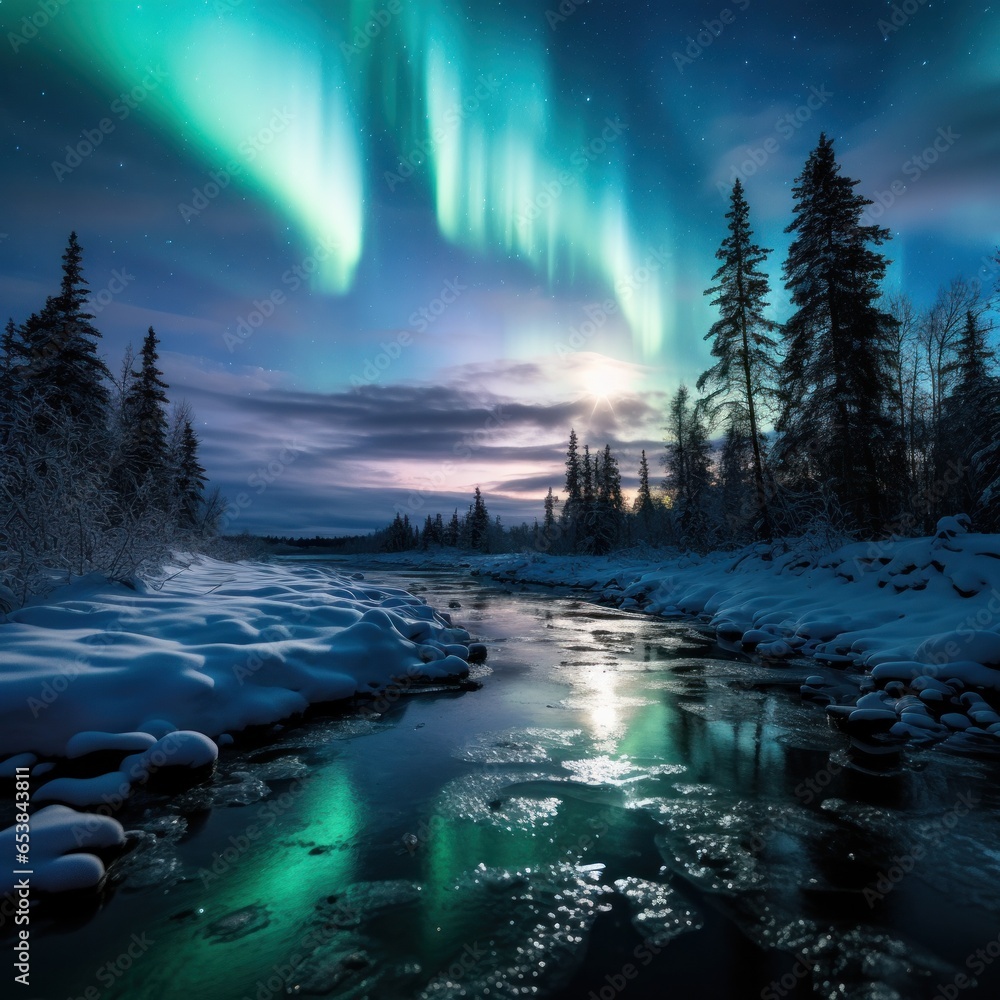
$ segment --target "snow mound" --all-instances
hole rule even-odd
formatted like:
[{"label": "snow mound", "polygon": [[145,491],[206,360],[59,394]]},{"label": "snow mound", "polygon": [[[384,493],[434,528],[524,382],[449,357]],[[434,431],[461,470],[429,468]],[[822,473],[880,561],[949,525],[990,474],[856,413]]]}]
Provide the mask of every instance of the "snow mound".
[{"label": "snow mound", "polygon": [[[105,875],[104,865],[99,857],[83,850],[87,848],[98,850],[121,846],[125,840],[123,828],[117,821],[101,815],[81,813],[62,805],[49,805],[30,816],[30,886],[33,891],[52,893],[98,887]],[[6,858],[15,858],[15,826],[0,831],[0,849]],[[0,876],[0,893],[13,893],[17,876],[7,865]]]},{"label": "snow mound", "polygon": [[112,733],[85,731],[75,735],[67,742],[65,756],[69,758],[74,758],[101,751],[114,751],[119,750],[129,752],[145,750],[156,742],[156,738],[148,732]]},{"label": "snow mound", "polygon": [[[205,739],[273,722],[304,711],[310,704],[376,695],[391,684],[410,688],[429,683],[455,682],[467,676],[470,635],[416,597],[396,588],[382,588],[313,563],[231,564],[202,557],[169,568],[161,585],[132,587],[88,577],[9,614],[0,628],[4,656],[0,668],[0,756],[30,752],[45,756],[79,756],[96,751],[118,750],[143,755],[176,729],[195,733],[171,744],[171,762],[200,767],[215,758]],[[79,790],[71,793],[75,802],[90,797]]]}]

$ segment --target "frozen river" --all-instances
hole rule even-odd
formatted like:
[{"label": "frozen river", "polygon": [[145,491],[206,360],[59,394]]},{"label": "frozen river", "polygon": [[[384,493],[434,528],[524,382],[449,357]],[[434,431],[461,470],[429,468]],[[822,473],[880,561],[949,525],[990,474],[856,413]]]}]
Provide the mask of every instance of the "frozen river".
[{"label": "frozen river", "polygon": [[473,668],[479,691],[427,693],[376,703],[379,714],[318,715],[258,742],[224,749],[213,783],[171,797],[144,795],[121,819],[139,845],[110,869],[116,886],[102,908],[38,931],[33,997],[144,1000],[263,1000],[288,996],[389,1000],[414,997],[699,998],[789,997],[920,998],[997,995],[1000,942],[1000,804],[994,763],[928,751],[879,760],[855,754],[819,706],[800,700],[798,685],[816,666],[761,667],[715,645],[692,626],[599,607],[570,595],[506,590],[455,572],[372,570],[367,581],[417,592],[489,646],[488,664]]}]

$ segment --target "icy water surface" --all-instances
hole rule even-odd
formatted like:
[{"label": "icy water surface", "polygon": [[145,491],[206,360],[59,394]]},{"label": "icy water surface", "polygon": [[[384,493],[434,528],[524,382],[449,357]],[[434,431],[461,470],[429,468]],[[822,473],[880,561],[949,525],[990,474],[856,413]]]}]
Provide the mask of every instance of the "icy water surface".
[{"label": "icy water surface", "polygon": [[880,760],[856,754],[819,708],[799,700],[798,686],[817,666],[757,666],[712,644],[688,623],[662,622],[543,592],[507,593],[456,573],[373,571],[368,579],[416,591],[452,616],[490,647],[488,666],[474,669],[482,690],[405,697],[378,718],[313,719],[260,745],[224,751],[214,782],[122,817],[137,846],[111,868],[116,887],[101,909],[38,934],[31,997],[146,1000],[266,1000],[286,996],[389,1000],[418,997],[687,998],[799,997],[918,998],[998,995],[1000,942],[1000,821],[995,764],[930,752]]}]

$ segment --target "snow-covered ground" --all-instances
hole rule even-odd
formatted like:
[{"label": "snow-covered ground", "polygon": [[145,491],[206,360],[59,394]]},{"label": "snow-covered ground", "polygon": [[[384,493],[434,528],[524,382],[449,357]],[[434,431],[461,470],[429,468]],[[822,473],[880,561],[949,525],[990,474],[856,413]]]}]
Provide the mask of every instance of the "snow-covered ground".
[{"label": "snow-covered ground", "polygon": [[[319,565],[230,564],[199,556],[168,567],[160,584],[131,586],[86,578],[9,614],[0,629],[0,770],[12,778],[17,767],[31,768],[32,803],[56,803],[32,816],[36,887],[75,888],[98,882],[104,871],[99,857],[88,855],[69,861],[61,856],[88,844],[79,831],[96,831],[101,847],[118,841],[118,824],[65,807],[96,807],[105,815],[160,768],[206,768],[215,761],[218,743],[249,726],[274,723],[305,710],[310,704],[377,695],[390,685],[415,686],[457,682],[468,675],[469,635],[419,598],[397,589],[378,587]],[[95,754],[118,763],[94,776],[47,776],[54,764]],[[0,845],[14,839],[14,828],[0,832]]]},{"label": "snow-covered ground", "polygon": [[509,581],[584,588],[622,608],[656,614],[701,616],[722,639],[737,642],[768,660],[809,656],[828,665],[862,668],[861,683],[846,687],[830,681],[830,672],[809,678],[802,694],[828,704],[827,711],[852,733],[925,742],[946,740],[952,749],[1000,750],[1000,560],[1000,536],[967,533],[965,518],[943,518],[934,537],[887,542],[855,542],[819,558],[802,546],[753,547],[736,554],[688,555],[657,563],[640,559],[552,557],[538,554],[496,557],[483,561],[473,572]]}]

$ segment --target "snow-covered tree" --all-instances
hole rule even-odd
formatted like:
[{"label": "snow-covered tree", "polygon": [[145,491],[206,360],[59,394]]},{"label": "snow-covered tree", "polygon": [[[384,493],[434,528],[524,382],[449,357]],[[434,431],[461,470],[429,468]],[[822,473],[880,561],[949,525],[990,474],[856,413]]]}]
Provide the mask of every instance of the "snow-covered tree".
[{"label": "snow-covered tree", "polygon": [[49,297],[41,313],[32,315],[22,327],[19,350],[24,364],[24,390],[30,398],[44,403],[50,411],[74,422],[87,432],[87,444],[97,446],[96,437],[104,432],[108,414],[110,373],[98,353],[98,343],[102,334],[90,323],[94,316],[86,310],[89,290],[82,268],[82,250],[73,231],[63,257],[62,278],[59,294]]},{"label": "snow-covered tree", "polygon": [[153,328],[149,326],[141,351],[141,364],[138,371],[133,370],[125,394],[123,409],[121,488],[126,495],[140,489],[148,481],[160,505],[168,506],[172,491],[168,445],[167,397],[165,391],[169,387],[161,378],[162,373],[158,368],[158,340]]},{"label": "snow-covered tree", "polygon": [[[175,493],[178,503],[177,519],[181,527],[194,527],[206,524],[206,514],[204,500],[204,487],[207,480],[204,467],[200,463],[198,455],[199,442],[189,419],[184,419],[178,448],[173,465],[175,472]],[[206,525],[211,527],[211,521]]]}]

